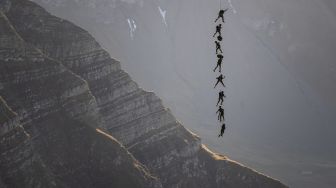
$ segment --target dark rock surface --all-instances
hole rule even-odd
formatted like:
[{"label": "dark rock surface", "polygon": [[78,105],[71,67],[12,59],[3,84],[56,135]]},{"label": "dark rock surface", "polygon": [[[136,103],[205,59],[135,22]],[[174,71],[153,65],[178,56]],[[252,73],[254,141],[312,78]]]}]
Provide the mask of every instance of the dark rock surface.
[{"label": "dark rock surface", "polygon": [[[38,156],[38,161],[46,172],[40,170],[29,172],[30,177],[48,176],[51,180],[46,182],[58,187],[162,187],[182,187],[199,188],[232,187],[236,188],[243,187],[286,187],[279,182],[256,172],[224,157],[213,153],[201,144],[200,138],[184,128],[162,104],[161,100],[153,93],[142,90],[120,67],[119,62],[111,58],[87,32],[67,21],[54,17],[32,2],[24,0],[12,0],[9,10],[1,12],[0,29],[0,94],[9,106],[4,105],[2,114],[9,114],[11,120],[17,118],[17,124],[10,127],[20,127],[22,137],[31,149],[28,153]],[[6,168],[1,166],[1,178],[8,187],[52,187],[41,183],[36,186],[28,182],[20,186],[10,185],[13,181],[7,177],[19,177],[26,167],[20,170],[19,165]],[[1,122],[1,140],[7,140],[5,134],[13,129],[4,128],[9,125]],[[1,161],[6,161],[6,150],[1,150]],[[151,176],[148,171],[159,178],[158,180]],[[112,134],[116,140],[106,133]],[[19,143],[12,146],[19,147]],[[6,120],[6,116],[0,117]]]},{"label": "dark rock surface", "polygon": [[1,140],[0,158],[1,176],[4,184],[8,187],[117,187],[162,187],[156,178],[152,177],[144,167],[116,140],[97,128],[101,126],[101,122],[96,110],[96,101],[90,92],[86,82],[70,71],[59,62],[46,57],[41,51],[26,43],[17,32],[5,14],[1,11],[0,24],[0,50],[0,81],[1,85],[0,94],[5,100],[1,100],[0,134]]},{"label": "dark rock surface", "polygon": [[0,187],[5,187],[4,182],[3,184],[2,179],[5,181],[7,186],[12,187],[55,187],[55,180],[50,176],[50,172],[45,168],[42,162],[36,154],[32,151],[33,149],[31,143],[30,137],[24,130],[22,126],[20,126],[19,121],[17,114],[12,111],[7,105],[5,101],[0,97],[1,125],[0,130],[0,134],[1,138],[0,142],[1,150],[0,148],[1,160],[0,158],[1,178]]}]

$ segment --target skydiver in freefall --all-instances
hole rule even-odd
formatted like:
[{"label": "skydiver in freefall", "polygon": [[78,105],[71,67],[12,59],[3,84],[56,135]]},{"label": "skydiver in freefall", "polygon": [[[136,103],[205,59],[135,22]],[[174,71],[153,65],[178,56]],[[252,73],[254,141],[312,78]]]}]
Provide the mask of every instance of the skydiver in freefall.
[{"label": "skydiver in freefall", "polygon": [[219,102],[221,106],[222,105],[224,101],[225,96],[226,97],[223,91],[220,91],[218,95],[218,101],[216,106],[218,106]]},{"label": "skydiver in freefall", "polygon": [[214,88],[219,84],[217,83],[221,83],[225,88],[224,82],[223,84],[223,79],[226,77],[224,76],[222,74],[216,78],[217,80],[216,84],[215,84]]},{"label": "skydiver in freefall", "polygon": [[224,117],[224,110],[221,105],[220,107],[219,105],[219,108],[217,112],[215,113],[218,114],[218,119],[221,123],[225,118]]},{"label": "skydiver in freefall", "polygon": [[224,9],[226,10],[220,10],[218,14],[218,18],[214,21],[217,22],[217,20],[221,18],[223,22],[224,23],[225,23],[224,18],[224,13],[229,9]]},{"label": "skydiver in freefall", "polygon": [[216,41],[215,40],[216,48],[216,54],[220,54],[217,52],[220,51],[220,53],[223,53],[221,49],[221,47],[220,42]]},{"label": "skydiver in freefall", "polygon": [[217,65],[213,71],[215,72],[217,68],[219,68],[219,72],[221,72],[221,68],[223,57],[223,55],[219,54],[217,56],[218,58]]},{"label": "skydiver in freefall", "polygon": [[226,127],[225,123],[224,122],[221,128],[220,135],[219,133],[218,137],[223,137]]},{"label": "skydiver in freefall", "polygon": [[214,38],[218,32],[219,36],[221,36],[221,33],[222,25],[220,24],[216,26],[216,31],[213,36]]}]

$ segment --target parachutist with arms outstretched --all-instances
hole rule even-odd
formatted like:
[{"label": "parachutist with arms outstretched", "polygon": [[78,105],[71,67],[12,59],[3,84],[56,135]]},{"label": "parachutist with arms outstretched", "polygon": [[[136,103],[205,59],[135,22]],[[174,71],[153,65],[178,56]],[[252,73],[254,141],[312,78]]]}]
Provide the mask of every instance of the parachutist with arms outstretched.
[{"label": "parachutist with arms outstretched", "polygon": [[221,83],[225,88],[224,82],[223,84],[223,79],[226,77],[224,76],[222,74],[216,78],[217,80],[216,84],[215,84],[214,88],[219,84],[217,83]]},{"label": "parachutist with arms outstretched", "polygon": [[224,9],[221,9],[218,14],[218,18],[214,21],[216,22],[221,18],[223,22],[224,23],[225,23],[224,18],[224,13],[229,9],[222,10]]}]

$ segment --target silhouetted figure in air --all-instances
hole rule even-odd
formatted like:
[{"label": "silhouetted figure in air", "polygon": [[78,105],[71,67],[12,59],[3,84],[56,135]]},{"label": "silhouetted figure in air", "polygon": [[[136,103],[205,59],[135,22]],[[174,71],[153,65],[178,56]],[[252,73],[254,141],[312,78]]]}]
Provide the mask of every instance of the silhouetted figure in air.
[{"label": "silhouetted figure in air", "polygon": [[216,26],[216,31],[213,36],[214,38],[218,32],[219,37],[220,35],[221,37],[221,33],[222,25],[220,24]]},{"label": "silhouetted figure in air", "polygon": [[225,23],[224,18],[224,13],[229,9],[224,9],[226,10],[220,10],[218,14],[218,18],[214,21],[217,22],[217,20],[219,20],[221,18],[223,22],[224,23]]},{"label": "silhouetted figure in air", "polygon": [[223,55],[219,54],[217,56],[218,58],[217,65],[214,69],[213,71],[215,72],[217,68],[219,68],[219,72],[221,72],[221,68],[223,57]]},{"label": "silhouetted figure in air", "polygon": [[224,110],[221,105],[220,107],[219,105],[219,108],[217,112],[215,113],[218,114],[218,119],[221,123],[224,119]]},{"label": "silhouetted figure in air", "polygon": [[226,97],[223,91],[220,91],[218,97],[218,101],[216,106],[218,106],[219,102],[221,106],[222,105],[224,101],[225,96]]},{"label": "silhouetted figure in air", "polygon": [[216,48],[216,54],[220,54],[217,52],[220,51],[220,53],[223,53],[221,49],[221,47],[220,42],[216,41],[215,40]]},{"label": "silhouetted figure in air", "polygon": [[223,79],[226,77],[224,76],[222,74],[216,78],[217,80],[216,84],[215,84],[214,88],[219,84],[217,83],[221,83],[225,88],[224,82],[223,84]]},{"label": "silhouetted figure in air", "polygon": [[226,127],[225,123],[224,122],[221,128],[220,135],[219,133],[218,137],[223,137]]}]

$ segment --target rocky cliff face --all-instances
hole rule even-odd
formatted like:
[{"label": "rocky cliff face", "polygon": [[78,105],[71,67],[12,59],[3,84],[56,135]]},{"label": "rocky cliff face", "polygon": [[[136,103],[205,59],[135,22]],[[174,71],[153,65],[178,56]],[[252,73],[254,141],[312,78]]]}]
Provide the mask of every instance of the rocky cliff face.
[{"label": "rocky cliff face", "polygon": [[[0,187],[57,187],[56,179],[54,179],[37,154],[33,152],[30,135],[28,135],[20,124],[17,114],[12,111],[8,106],[4,100],[0,96],[1,120],[1,134],[0,132],[1,139],[0,144],[1,148],[0,151],[1,157],[0,161],[1,173],[1,180]],[[5,183],[2,182],[3,179]]]},{"label": "rocky cliff face", "polygon": [[[240,165],[222,156],[213,153],[201,144],[200,138],[185,129],[162,104],[160,99],[153,93],[142,90],[120,67],[119,62],[111,58],[87,32],[69,22],[52,16],[40,7],[29,1],[23,0],[11,0],[11,6],[1,13],[1,54],[0,94],[3,98],[2,109],[1,140],[16,139],[12,148],[21,148],[20,143],[27,143],[31,149],[25,153],[38,156],[38,161],[44,170],[28,172],[33,177],[43,174],[52,180],[45,182],[57,187],[132,187],[175,187],[205,188],[224,187],[286,187],[279,182]],[[5,164],[12,158],[5,157],[13,154],[1,149],[1,178],[8,187],[14,187],[12,177],[19,177],[30,167],[17,164],[7,168]],[[52,187],[38,182],[37,186],[29,182],[16,187]],[[10,133],[24,136],[13,137],[5,135]],[[9,126],[7,119],[18,123]],[[20,127],[20,133],[12,132],[16,127]],[[29,158],[20,157],[20,160],[29,161]],[[123,146],[110,136],[114,136]],[[158,178],[152,177],[149,172]]]},{"label": "rocky cliff face", "polygon": [[[90,91],[86,82],[66,68],[59,62],[48,57],[35,47],[26,43],[13,26],[12,22],[7,17],[8,12],[0,12],[0,37],[0,47],[1,51],[0,56],[0,94],[3,98],[0,102],[1,115],[0,120],[1,124],[0,129],[1,144],[0,173],[3,183],[8,187],[161,187],[160,183],[148,173],[143,166],[133,158],[123,146],[113,138],[97,128],[102,126],[97,110],[96,102]],[[11,8],[16,8],[16,3],[12,2]],[[33,8],[32,3],[26,10]]]}]

